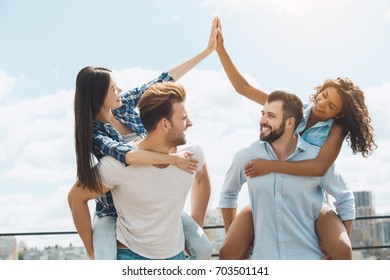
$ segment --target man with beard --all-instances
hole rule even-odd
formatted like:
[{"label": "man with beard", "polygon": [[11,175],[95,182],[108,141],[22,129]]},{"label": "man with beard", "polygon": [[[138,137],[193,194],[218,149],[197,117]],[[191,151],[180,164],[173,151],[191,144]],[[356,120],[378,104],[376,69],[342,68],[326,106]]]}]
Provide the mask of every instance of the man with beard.
[{"label": "man with beard", "polygon": [[[187,196],[194,180],[195,174],[191,174],[180,169],[173,165],[135,165],[125,166],[115,159],[107,156],[102,158],[97,165],[102,184],[102,193],[95,193],[85,188],[80,188],[74,185],[69,193],[68,199],[71,210],[84,206],[91,200],[111,189],[118,215],[116,231],[117,235],[118,259],[134,260],[157,259],[184,259],[184,237],[181,216]],[[142,122],[148,134],[143,140],[139,138],[129,143],[136,149],[152,151],[168,154],[183,151],[192,152],[194,157],[199,161],[198,172],[202,167],[204,160],[204,155],[198,146],[186,145],[185,130],[192,125],[187,113],[185,105],[185,90],[180,85],[172,82],[165,82],[152,85],[142,96],[138,105]]]},{"label": "man with beard", "polygon": [[315,222],[323,202],[323,189],[336,199],[336,211],[343,220],[354,220],[354,197],[352,192],[332,166],[323,177],[307,177],[290,175],[278,173],[270,173],[266,175],[247,179],[244,174],[244,168],[247,163],[256,158],[285,161],[299,161],[313,158],[319,153],[319,148],[311,145],[303,140],[295,131],[303,116],[303,104],[297,96],[281,90],[273,92],[269,95],[262,111],[262,116],[260,120],[260,140],[255,141],[251,146],[237,152],[226,175],[221,194],[220,202],[226,231],[228,230],[236,214],[237,202],[237,196],[243,184],[247,182],[252,210],[254,229],[254,238],[252,259],[322,259],[324,255],[321,250],[315,230]]}]

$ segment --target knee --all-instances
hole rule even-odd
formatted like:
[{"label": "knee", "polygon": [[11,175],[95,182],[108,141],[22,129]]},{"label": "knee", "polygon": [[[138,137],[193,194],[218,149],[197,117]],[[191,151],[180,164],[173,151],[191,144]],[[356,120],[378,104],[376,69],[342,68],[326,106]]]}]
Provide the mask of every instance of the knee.
[{"label": "knee", "polygon": [[237,252],[232,247],[229,243],[224,242],[221,247],[219,251],[219,259],[222,260],[234,260],[241,259],[241,258],[237,256]]},{"label": "knee", "polygon": [[189,255],[189,259],[192,260],[208,260],[210,259],[214,249],[213,245],[209,239],[206,240],[203,240],[202,244],[197,244],[197,246],[189,247],[186,249],[188,250],[187,252]]},{"label": "knee", "polygon": [[337,251],[336,256],[331,259],[340,260],[352,260],[352,247],[351,243],[348,238],[348,240],[342,240],[344,241],[339,244],[339,248]]},{"label": "knee", "polygon": [[338,260],[352,260],[352,249],[348,250],[347,249],[343,250],[340,250],[342,251],[333,258],[331,259]]},{"label": "knee", "polygon": [[229,249],[229,247],[224,243],[223,243],[219,251],[219,259],[221,260],[225,260],[229,259],[230,254]]},{"label": "knee", "polygon": [[212,242],[208,239],[207,238],[207,242],[204,242],[201,247],[199,247],[197,251],[196,250],[195,255],[193,259],[202,260],[208,260],[210,259],[213,252],[213,246]]},{"label": "knee", "polygon": [[345,234],[347,236],[341,235],[337,240],[333,241],[333,242],[332,246],[328,246],[326,250],[330,259],[335,260],[352,260],[352,245],[350,240],[348,236]]}]

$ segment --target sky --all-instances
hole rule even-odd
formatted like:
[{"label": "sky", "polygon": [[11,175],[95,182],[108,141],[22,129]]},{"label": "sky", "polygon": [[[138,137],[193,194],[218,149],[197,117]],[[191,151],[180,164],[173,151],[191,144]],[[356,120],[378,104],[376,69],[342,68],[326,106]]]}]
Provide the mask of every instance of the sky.
[{"label": "sky", "polygon": [[[201,52],[207,45],[212,20],[217,14],[221,20],[226,49],[237,67],[252,84],[266,91],[282,88],[295,92],[306,103],[316,87],[328,78],[349,77],[364,91],[376,136],[377,150],[368,158],[353,154],[346,141],[335,164],[353,191],[373,191],[377,214],[390,214],[390,112],[387,108],[390,103],[390,1],[340,0],[197,0],[180,1],[176,0],[113,0],[55,1],[1,0],[0,5],[0,145],[2,151],[0,155],[0,232],[72,231],[74,228],[67,202],[67,194],[76,177],[73,131],[73,104],[76,74],[86,65],[103,66],[113,69],[121,89],[135,88]],[[200,145],[205,152],[212,188],[209,208],[216,208],[224,176],[235,152],[258,139],[260,107],[236,93],[226,77],[216,53],[213,53],[179,81],[186,89],[188,95],[187,110],[194,125],[188,130],[187,139]],[[39,246],[48,242],[51,237],[24,237],[24,241],[30,245]],[[61,243],[77,242],[75,237],[62,237],[52,242]],[[248,194],[243,190],[239,202],[239,208],[248,203]],[[184,208],[189,212],[189,202]]]}]

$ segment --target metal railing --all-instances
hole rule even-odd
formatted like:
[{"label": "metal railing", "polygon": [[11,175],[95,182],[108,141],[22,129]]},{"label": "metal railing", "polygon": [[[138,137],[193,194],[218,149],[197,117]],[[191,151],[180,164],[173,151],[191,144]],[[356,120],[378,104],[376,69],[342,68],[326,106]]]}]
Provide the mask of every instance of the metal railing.
[{"label": "metal railing", "polygon": [[[22,232],[4,233],[0,233],[0,237],[11,236],[30,236],[51,235],[62,235],[77,234],[77,231],[57,231],[55,232]],[[386,219],[390,219],[390,215],[383,215],[381,216],[366,216],[356,217],[355,221],[356,220],[370,220],[377,219],[375,220]],[[351,249],[356,250],[380,249],[390,248],[390,245],[382,245],[378,246],[364,246],[354,247]],[[208,225],[204,226],[205,231],[206,230],[215,229],[222,229],[225,227],[222,225]]]},{"label": "metal railing", "polygon": [[[382,245],[378,246],[353,246],[352,250],[360,250],[377,249],[383,249],[390,248],[390,245]],[[356,217],[355,220],[371,220],[390,219],[390,215],[383,215],[381,216],[366,216]]]}]

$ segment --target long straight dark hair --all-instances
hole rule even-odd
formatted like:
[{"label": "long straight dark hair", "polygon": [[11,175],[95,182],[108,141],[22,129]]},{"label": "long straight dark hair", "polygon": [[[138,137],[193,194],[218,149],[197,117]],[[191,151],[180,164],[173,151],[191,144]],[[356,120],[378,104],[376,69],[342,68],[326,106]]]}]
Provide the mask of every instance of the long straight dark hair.
[{"label": "long straight dark hair", "polygon": [[77,175],[79,186],[98,193],[101,189],[100,180],[100,176],[97,168],[94,168],[95,162],[95,158],[93,154],[93,144],[92,135],[93,123],[101,109],[107,94],[110,82],[110,74],[111,70],[101,67],[96,67],[88,66],[82,69],[81,69],[76,78],[76,85],[74,105],[75,123],[75,147],[77,166]]}]

